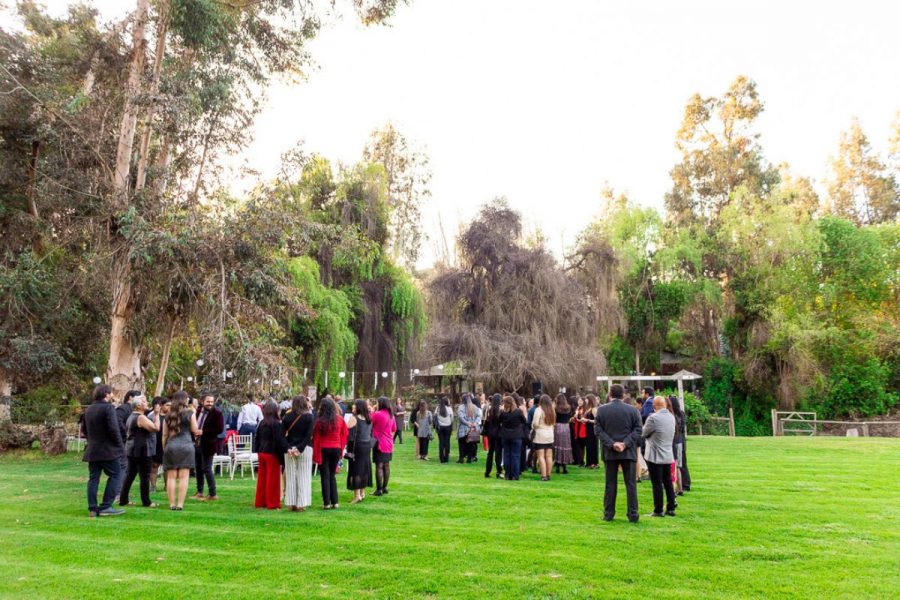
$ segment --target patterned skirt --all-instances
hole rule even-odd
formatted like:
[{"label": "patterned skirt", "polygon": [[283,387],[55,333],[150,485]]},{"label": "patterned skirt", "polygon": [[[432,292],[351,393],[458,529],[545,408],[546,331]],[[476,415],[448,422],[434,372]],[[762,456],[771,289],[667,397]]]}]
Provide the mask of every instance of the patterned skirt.
[{"label": "patterned skirt", "polygon": [[557,423],[554,429],[555,433],[554,440],[554,464],[566,465],[574,463],[570,429],[569,425]]}]

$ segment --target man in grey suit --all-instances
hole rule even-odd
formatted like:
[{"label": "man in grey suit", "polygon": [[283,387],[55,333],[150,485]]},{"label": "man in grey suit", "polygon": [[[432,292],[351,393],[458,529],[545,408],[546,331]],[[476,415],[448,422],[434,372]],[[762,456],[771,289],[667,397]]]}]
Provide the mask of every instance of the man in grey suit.
[{"label": "man in grey suit", "polygon": [[654,512],[649,516],[656,517],[663,517],[663,488],[666,495],[666,516],[675,516],[675,494],[671,478],[671,466],[675,461],[673,450],[673,442],[676,425],[676,419],[666,408],[666,402],[663,397],[658,396],[653,399],[653,412],[647,419],[643,427],[643,438],[647,441],[644,456],[648,466],[652,486],[654,502]]},{"label": "man in grey suit", "polygon": [[614,517],[617,492],[617,477],[620,466],[624,477],[627,499],[627,514],[629,522],[636,523],[639,519],[635,471],[637,456],[637,448],[641,442],[641,416],[636,407],[623,403],[624,389],[619,383],[610,388],[611,402],[598,408],[595,424],[595,432],[603,447],[603,458],[605,469],[604,521],[611,521]]}]

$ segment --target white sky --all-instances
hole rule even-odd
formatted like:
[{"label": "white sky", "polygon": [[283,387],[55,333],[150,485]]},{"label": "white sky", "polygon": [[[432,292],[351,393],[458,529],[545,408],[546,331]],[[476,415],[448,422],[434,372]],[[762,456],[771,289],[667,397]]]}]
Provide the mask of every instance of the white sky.
[{"label": "white sky", "polygon": [[[303,139],[306,150],[349,163],[357,161],[370,131],[390,120],[431,157],[433,197],[423,216],[429,241],[421,265],[431,264],[438,235],[437,216],[440,212],[449,236],[486,201],[501,194],[545,233],[555,251],[570,243],[599,208],[599,193],[605,181],[643,204],[659,207],[669,185],[668,172],[677,159],[673,139],[690,94],[720,95],[738,73],[755,79],[766,109],[758,124],[767,158],[774,163],[788,161],[796,173],[822,181],[828,173],[828,157],[836,150],[839,134],[856,115],[876,148],[883,151],[892,121],[900,106],[900,3],[892,1],[780,1],[732,2],[717,0],[618,2],[542,0],[413,0],[392,19],[391,27],[364,28],[349,18],[326,28],[310,48],[319,66],[302,85],[273,84],[268,107],[255,124],[256,139],[242,157],[266,176],[274,175],[281,153]],[[111,18],[133,7],[133,0],[93,0]],[[71,3],[66,0],[47,1],[54,12]]]}]

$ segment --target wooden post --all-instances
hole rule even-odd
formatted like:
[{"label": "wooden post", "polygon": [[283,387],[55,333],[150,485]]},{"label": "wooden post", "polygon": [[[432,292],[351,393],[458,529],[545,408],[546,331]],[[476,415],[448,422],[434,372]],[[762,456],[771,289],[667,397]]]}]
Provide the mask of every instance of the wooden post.
[{"label": "wooden post", "polygon": [[865,437],[869,437],[869,425],[867,422],[863,422],[865,423],[862,423],[862,428],[863,436]]},{"label": "wooden post", "polygon": [[703,436],[702,422],[698,422],[699,431],[699,435],[702,436]]},{"label": "wooden post", "polygon": [[735,432],[734,415],[732,407],[729,407],[729,433],[730,437],[735,437],[736,433]]},{"label": "wooden post", "polygon": [[771,420],[773,436],[777,436],[777,409],[772,409],[771,412]]}]

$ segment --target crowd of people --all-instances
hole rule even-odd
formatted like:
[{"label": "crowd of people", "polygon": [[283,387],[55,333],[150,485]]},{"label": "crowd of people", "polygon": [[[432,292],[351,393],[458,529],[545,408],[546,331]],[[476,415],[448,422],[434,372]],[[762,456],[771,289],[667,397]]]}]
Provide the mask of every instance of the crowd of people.
[{"label": "crowd of people", "polygon": [[[632,400],[622,385],[613,385],[604,403],[594,394],[567,396],[561,392],[554,399],[545,394],[526,400],[516,393],[488,397],[464,394],[455,412],[459,463],[477,463],[479,442],[486,451],[484,476],[519,480],[525,471],[539,476],[541,481],[551,481],[551,475],[568,475],[570,465],[597,470],[602,457],[605,468],[604,520],[614,519],[618,472],[622,472],[625,480],[628,520],[639,521],[636,487],[639,482],[649,480],[653,488],[654,509],[650,517],[675,516],[676,497],[690,489],[690,477],[685,456],[686,430],[685,415],[676,396],[655,396],[652,388],[644,388],[641,401]],[[450,461],[450,437],[454,428],[454,412],[447,397],[441,397],[433,411],[425,400],[419,401],[411,420],[417,444],[416,458],[429,461],[430,441],[437,435],[439,442],[439,459],[442,464]]]},{"label": "crowd of people", "polygon": [[[623,474],[627,497],[627,518],[633,522],[639,520],[636,485],[647,478],[653,487],[654,509],[650,516],[675,516],[676,496],[691,488],[685,453],[685,417],[676,397],[655,396],[652,388],[644,388],[642,401],[633,402],[621,385],[613,385],[604,403],[594,395],[539,395],[527,400],[515,393],[488,397],[464,394],[455,409],[447,396],[438,399],[433,409],[425,399],[408,411],[400,398],[347,401],[328,395],[313,404],[303,395],[277,402],[272,398],[258,404],[250,394],[238,412],[222,406],[211,392],[202,392],[196,400],[181,390],[169,398],[155,397],[151,405],[139,391],[128,392],[117,406],[110,386],[96,386],[91,404],[83,415],[82,427],[87,443],[83,460],[89,463],[88,507],[91,517],[122,514],[130,502],[131,485],[138,479],[142,507],[156,507],[149,494],[157,488],[160,469],[171,511],[183,510],[192,474],[196,481],[195,500],[218,501],[213,459],[224,452],[227,435],[251,436],[258,469],[254,504],[258,508],[304,511],[312,505],[312,476],[318,470],[323,510],[339,509],[338,472],[346,468],[347,489],[353,493],[351,505],[364,501],[374,481],[374,497],[387,495],[395,441],[401,443],[408,414],[419,460],[428,461],[431,442],[437,436],[439,463],[450,463],[451,439],[456,432],[459,464],[477,463],[479,444],[486,450],[484,477],[516,481],[529,471],[546,483],[554,475],[568,475],[570,465],[596,470],[602,458],[605,468],[604,520],[614,519],[618,472]],[[109,476],[101,503],[97,499],[101,474]]]}]

